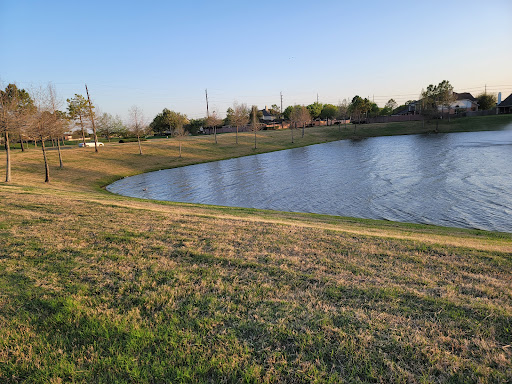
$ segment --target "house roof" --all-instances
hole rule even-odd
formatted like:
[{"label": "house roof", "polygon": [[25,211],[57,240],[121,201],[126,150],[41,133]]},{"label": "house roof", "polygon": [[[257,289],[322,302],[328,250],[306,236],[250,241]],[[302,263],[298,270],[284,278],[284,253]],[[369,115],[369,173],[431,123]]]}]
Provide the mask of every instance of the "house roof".
[{"label": "house roof", "polygon": [[498,107],[508,107],[512,106],[512,94],[511,94],[498,105]]},{"label": "house roof", "polygon": [[265,109],[261,110],[261,111],[263,115],[263,117],[270,116],[272,116],[268,110],[266,109]]},{"label": "house roof", "polygon": [[456,100],[464,100],[466,99],[475,102],[478,100],[472,96],[471,93],[468,92],[460,93],[453,92],[454,96],[455,96]]}]

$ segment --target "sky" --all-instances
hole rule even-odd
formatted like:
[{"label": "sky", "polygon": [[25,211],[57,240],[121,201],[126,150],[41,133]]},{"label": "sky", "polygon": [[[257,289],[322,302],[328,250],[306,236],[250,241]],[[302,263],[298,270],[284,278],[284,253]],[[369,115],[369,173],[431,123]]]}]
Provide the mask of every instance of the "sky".
[{"label": "sky", "polygon": [[512,0],[354,1],[333,0],[301,1],[197,1],[53,1],[0,0],[0,86],[13,82],[28,90],[53,83],[66,109],[65,100],[76,94],[85,95],[85,83],[98,110],[128,119],[128,109],[135,105],[141,108],[149,122],[165,108],[187,114],[190,119],[206,116],[205,89],[208,89],[209,111],[216,110],[221,116],[235,102],[262,107],[280,103],[282,93],[283,106],[319,102],[335,104],[358,95],[374,100],[381,108],[391,97],[400,104],[417,98],[423,88],[447,79],[457,92],[470,92],[475,96],[484,91],[496,93],[501,91],[503,100],[512,92]]}]

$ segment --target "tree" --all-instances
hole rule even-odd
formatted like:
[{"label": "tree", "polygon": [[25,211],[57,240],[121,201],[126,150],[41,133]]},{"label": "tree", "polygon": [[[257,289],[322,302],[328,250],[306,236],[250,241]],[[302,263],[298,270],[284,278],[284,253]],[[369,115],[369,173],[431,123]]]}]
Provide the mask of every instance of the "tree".
[{"label": "tree", "polygon": [[[426,90],[422,90],[421,96],[422,100],[422,114],[429,119],[435,117],[441,118],[445,107],[450,108],[451,103],[455,100],[453,92],[453,88],[447,80],[442,80],[437,86],[430,84]],[[438,122],[437,120],[435,132],[438,132]]]},{"label": "tree", "polygon": [[217,115],[216,111],[214,111],[206,118],[205,122],[205,126],[208,127],[213,127],[214,131],[214,137],[216,145],[217,143],[217,134],[216,136],[217,130],[217,126],[218,126],[223,123],[222,122],[222,118],[221,120]]},{"label": "tree", "polygon": [[488,110],[496,107],[497,101],[496,94],[491,94],[483,93],[477,96],[477,100],[479,105],[479,109],[482,110]]},{"label": "tree", "polygon": [[22,142],[22,130],[27,123],[28,117],[34,110],[33,100],[28,93],[23,89],[18,89],[15,84],[9,84],[4,90],[0,90],[0,134],[3,134],[5,143],[6,157],[6,182],[11,182],[11,176],[10,142],[10,134],[18,133]]},{"label": "tree", "polygon": [[96,119],[97,131],[98,135],[105,137],[110,143],[111,137],[116,136],[121,136],[125,134],[126,128],[123,123],[120,117],[116,115],[115,117],[107,113],[103,113]]},{"label": "tree", "polygon": [[327,120],[327,125],[329,125],[329,119],[333,120],[336,116],[338,111],[337,107],[331,104],[324,104],[322,110],[320,114],[320,117]]},{"label": "tree", "polygon": [[354,134],[355,132],[357,127],[357,123],[360,122],[362,113],[365,109],[365,103],[363,99],[359,96],[357,94],[352,100],[349,106],[349,112],[351,116],[351,120],[353,120],[354,126]]},{"label": "tree", "polygon": [[226,118],[224,120],[224,124],[227,125],[231,124],[231,123],[233,116],[234,112],[233,108],[229,107],[226,111]]},{"label": "tree", "polygon": [[381,115],[391,115],[398,105],[394,99],[389,99],[385,106],[380,112]]},{"label": "tree", "polygon": [[195,119],[190,119],[188,123],[184,126],[188,133],[192,135],[196,135],[199,134],[201,128],[203,128],[205,124],[205,118],[199,118]]},{"label": "tree", "polygon": [[[38,138],[41,142],[41,147],[43,155],[45,170],[45,182],[50,182],[49,165],[46,152],[45,141],[57,134],[61,134],[63,129],[63,120],[59,117],[63,114],[56,110],[57,103],[55,90],[52,84],[48,84],[47,89],[40,89],[35,96],[35,103],[36,109],[28,129],[33,138]],[[59,154],[59,158],[62,167],[62,159]]]},{"label": "tree", "polygon": [[177,138],[179,142],[179,157],[182,158],[181,151],[181,145],[182,147],[181,141],[184,136],[188,135],[188,132],[184,128],[185,125],[189,123],[187,116],[177,112],[171,111],[168,115],[168,122],[173,132],[173,136]]},{"label": "tree", "polygon": [[257,106],[253,105],[251,111],[250,128],[252,129],[250,130],[254,132],[254,149],[257,149],[257,132],[260,129],[261,125],[259,121],[258,114],[258,110]]},{"label": "tree", "polygon": [[[299,125],[302,125],[302,137],[304,137],[304,133],[305,125],[307,122],[311,120],[311,116],[307,107],[299,105],[295,105],[290,115],[290,119],[292,124],[294,124],[296,128],[298,124]],[[293,128],[292,130],[292,143],[293,141]]]},{"label": "tree", "polygon": [[52,115],[52,121],[49,127],[50,138],[57,138],[57,144],[59,160],[59,165],[62,170],[63,164],[62,156],[59,139],[63,136],[65,132],[67,127],[65,121],[65,114],[57,109],[60,103],[58,101],[55,88],[50,82],[47,87],[46,96],[48,100],[50,112]]},{"label": "tree", "polygon": [[292,112],[294,108],[293,106],[289,106],[284,110],[283,115],[284,119],[289,120],[290,120],[291,116],[290,118]]},{"label": "tree", "polygon": [[164,108],[162,112],[156,116],[150,124],[150,127],[152,131],[156,134],[162,135],[163,134],[171,131],[171,128],[169,124],[169,115],[171,111],[169,109],[165,108]]},{"label": "tree", "polygon": [[140,108],[136,106],[132,106],[129,112],[129,121],[130,131],[137,137],[139,149],[139,154],[142,155],[142,151],[140,139],[141,136],[145,136],[148,130],[148,126],[144,117],[143,112]]},{"label": "tree", "polygon": [[246,126],[249,121],[249,109],[245,103],[239,104],[235,102],[232,109],[233,112],[230,117],[230,124],[236,126],[236,144],[238,144],[238,135],[239,127]]},{"label": "tree", "polygon": [[272,116],[279,117],[281,115],[281,111],[279,106],[277,104],[273,104],[270,109],[270,113]]},{"label": "tree", "polygon": [[318,102],[314,102],[314,103],[307,106],[307,108],[312,120],[319,118],[322,111],[323,106],[322,104]]},{"label": "tree", "polygon": [[[347,100],[348,99],[343,99],[343,101],[342,102],[338,104],[337,109],[338,109],[337,113],[337,117],[342,120],[344,121],[345,127],[346,129],[346,123],[349,113],[349,104]],[[341,132],[341,124],[340,122],[339,128],[340,134]]]},{"label": "tree", "polygon": [[89,110],[87,101],[82,95],[76,94],[74,98],[67,99],[68,107],[67,106],[68,112],[71,118],[76,121],[79,121],[81,129],[82,135],[82,139],[85,149],[85,137],[84,120],[89,114],[88,110]]}]

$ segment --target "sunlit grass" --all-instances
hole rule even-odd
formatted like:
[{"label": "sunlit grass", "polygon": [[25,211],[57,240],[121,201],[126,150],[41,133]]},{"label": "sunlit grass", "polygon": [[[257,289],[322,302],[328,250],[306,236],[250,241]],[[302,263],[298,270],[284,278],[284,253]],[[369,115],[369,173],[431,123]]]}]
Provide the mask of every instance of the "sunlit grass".
[{"label": "sunlit grass", "polygon": [[[253,149],[252,134],[241,135],[238,147],[232,134],[219,135],[219,145],[213,144],[213,137],[190,137],[183,141],[183,158],[179,160],[176,140],[150,140],[143,143],[144,156],[139,155],[136,143],[106,145],[97,155],[94,150],[73,148],[64,150],[65,169],[59,171],[56,153],[50,153],[52,183],[45,184],[40,152],[13,153],[13,184],[0,183],[0,382],[254,382],[401,382],[405,383],[470,382],[494,383],[507,382],[512,376],[512,236],[507,234],[327,216],[147,201],[112,195],[100,188],[114,179],[150,170],[291,147],[289,131],[260,131],[258,152]],[[336,140],[338,127],[307,129],[305,139],[296,139],[296,145]]]}]

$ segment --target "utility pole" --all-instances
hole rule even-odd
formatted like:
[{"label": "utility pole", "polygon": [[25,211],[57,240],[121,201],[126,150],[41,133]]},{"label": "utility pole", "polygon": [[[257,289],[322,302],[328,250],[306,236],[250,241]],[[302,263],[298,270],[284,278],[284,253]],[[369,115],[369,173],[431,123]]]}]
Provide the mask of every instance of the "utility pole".
[{"label": "utility pole", "polygon": [[94,137],[95,143],[95,152],[98,152],[97,137],[96,130],[94,122],[93,112],[92,111],[92,107],[88,91],[86,83],[85,85],[88,101],[90,114],[93,130]]},{"label": "utility pole", "polygon": [[281,91],[280,93],[280,101],[281,101],[280,105],[281,105],[280,109],[281,119],[283,118],[283,96]]},{"label": "utility pole", "polygon": [[208,98],[207,89],[205,89],[206,99],[206,103],[207,117],[209,117],[208,101]]}]

